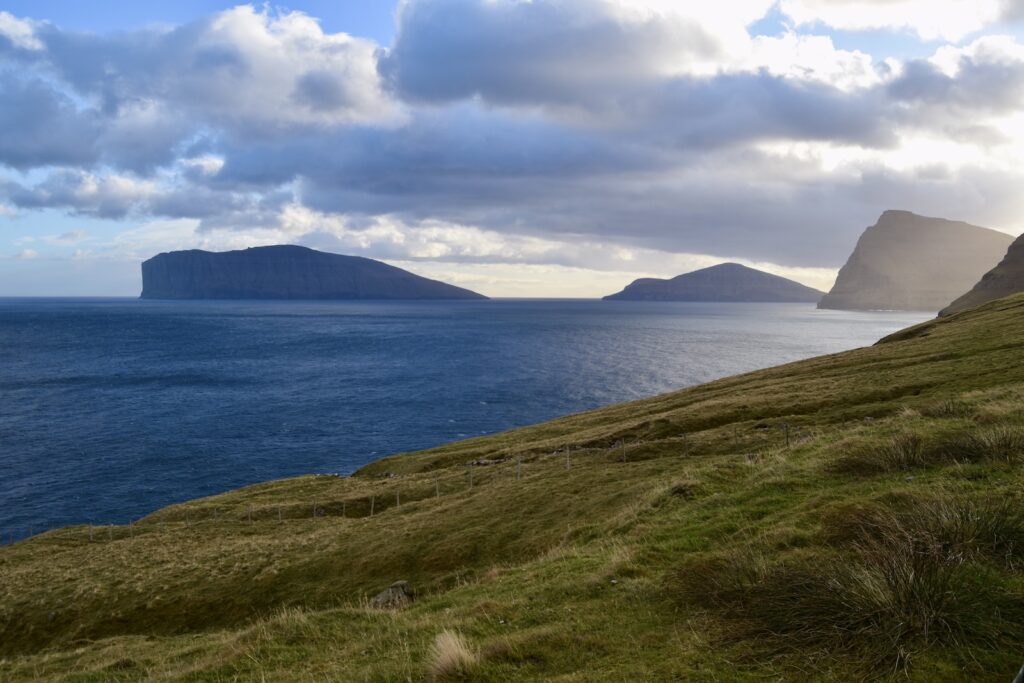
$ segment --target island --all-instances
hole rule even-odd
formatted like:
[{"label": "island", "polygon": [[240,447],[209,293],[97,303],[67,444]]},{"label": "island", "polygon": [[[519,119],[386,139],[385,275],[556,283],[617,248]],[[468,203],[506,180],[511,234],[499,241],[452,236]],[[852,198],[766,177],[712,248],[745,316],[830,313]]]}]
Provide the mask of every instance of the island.
[{"label": "island", "polygon": [[291,299],[324,300],[328,299],[419,300],[487,299],[481,294],[442,282],[425,278],[399,268],[367,258],[334,254],[294,245],[279,245],[224,252],[191,250],[162,253],[142,263],[142,299]]},{"label": "island", "polygon": [[817,303],[824,293],[794,281],[735,263],[724,263],[667,279],[646,278],[636,280],[619,293],[604,297],[608,301],[659,301],[704,302]]},{"label": "island", "polygon": [[891,210],[883,213],[877,223],[863,233],[847,262],[840,271],[834,287],[819,303],[819,308],[845,310],[905,310],[938,311],[969,289],[1003,257],[1013,238],[1005,233],[961,222],[922,216],[906,211]]}]

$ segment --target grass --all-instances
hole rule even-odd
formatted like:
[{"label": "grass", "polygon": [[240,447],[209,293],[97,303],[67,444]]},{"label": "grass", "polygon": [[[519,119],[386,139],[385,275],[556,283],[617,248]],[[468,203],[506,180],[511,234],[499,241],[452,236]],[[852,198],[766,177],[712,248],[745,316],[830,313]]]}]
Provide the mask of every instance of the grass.
[{"label": "grass", "polygon": [[[423,681],[435,675],[438,633],[461,634],[475,662],[469,678],[482,681],[821,680],[1010,681],[1021,666],[1022,539],[1024,344],[1024,297],[1015,297],[905,331],[873,347],[782,366],[510,432],[377,461],[350,477],[307,477],[271,482],[159,510],[132,526],[92,532],[86,527],[67,527],[0,549],[0,681]],[[398,580],[409,581],[417,600],[402,610],[370,610],[368,599]]]},{"label": "grass", "polygon": [[430,650],[430,678],[435,681],[448,681],[469,676],[478,663],[479,657],[471,648],[464,637],[456,631],[444,630],[437,636]]},{"label": "grass", "polygon": [[836,552],[809,560],[802,552],[787,556],[747,547],[686,562],[673,576],[669,588],[682,603],[714,609],[729,618],[731,635],[759,643],[765,654],[780,652],[795,654],[818,651],[849,656],[861,671],[877,674],[888,671],[906,672],[916,657],[931,650],[961,651],[1012,648],[1019,644],[1018,626],[1024,615],[1024,596],[999,569],[1016,570],[1021,559],[1024,522],[1020,499],[1009,501],[944,498],[932,500],[903,500],[900,510],[878,505],[859,510],[840,509],[829,518],[825,530]]}]

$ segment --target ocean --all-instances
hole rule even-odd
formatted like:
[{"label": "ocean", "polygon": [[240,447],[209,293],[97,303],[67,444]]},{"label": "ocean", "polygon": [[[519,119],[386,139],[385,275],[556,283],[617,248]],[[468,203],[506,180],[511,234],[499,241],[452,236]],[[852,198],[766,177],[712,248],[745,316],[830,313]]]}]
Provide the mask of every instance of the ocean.
[{"label": "ocean", "polygon": [[524,300],[449,302],[163,302],[128,299],[0,299],[0,537],[4,542],[59,525],[126,523],[165,505],[261,481],[309,473],[348,473],[382,456],[517,427],[608,404],[646,397],[738,373],[870,344],[886,334],[929,318],[927,314],[820,311],[806,304],[731,304]]}]

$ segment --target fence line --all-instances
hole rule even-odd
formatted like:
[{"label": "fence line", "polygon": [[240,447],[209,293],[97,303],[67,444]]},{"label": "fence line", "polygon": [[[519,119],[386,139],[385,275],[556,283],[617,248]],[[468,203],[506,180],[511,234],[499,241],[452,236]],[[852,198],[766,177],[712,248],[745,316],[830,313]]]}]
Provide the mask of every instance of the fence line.
[{"label": "fence line", "polygon": [[[508,481],[521,482],[529,473],[525,463],[553,464],[564,458],[564,470],[571,471],[579,464],[611,465],[630,462],[629,455],[649,445],[674,442],[681,447],[674,453],[652,457],[641,457],[640,461],[659,460],[692,455],[692,435],[684,433],[678,436],[649,441],[620,439],[607,446],[588,446],[572,445],[550,452],[511,455],[507,446],[499,451],[505,453],[505,457],[493,460],[478,459],[465,464],[467,473],[444,476],[426,473],[407,475],[388,474],[372,483],[384,486],[396,480],[393,506],[378,503],[378,492],[326,502],[314,499],[308,516],[287,514],[287,510],[301,510],[302,502],[263,506],[257,509],[250,503],[234,521],[252,526],[258,521],[276,521],[280,524],[290,521],[325,517],[348,519],[367,519],[390,509],[402,507],[402,482],[406,483],[406,503],[414,503],[450,495],[472,492],[482,484],[499,482],[506,473]],[[133,538],[138,533],[167,533],[168,524],[184,524],[184,529],[191,529],[206,521],[221,522],[224,505],[206,507],[192,506],[176,514],[174,510],[152,513],[139,520],[130,519],[125,525],[87,523],[89,542],[96,542],[96,531],[106,529],[106,542],[114,541],[115,529],[119,538]],[[775,448],[789,449],[806,441],[812,434],[806,431],[793,431],[789,424],[779,425],[779,442],[761,441],[752,445],[760,450]],[[0,531],[0,546],[6,537],[8,546],[34,537],[37,524],[20,528],[28,534],[18,535],[19,528]],[[73,529],[76,525],[54,525],[39,532],[46,533],[59,529]],[[734,453],[751,463],[752,452]],[[739,443],[739,435],[733,430],[732,445]],[[340,505],[340,515],[330,513]],[[544,471],[555,472],[562,468],[556,467]],[[361,502],[366,514],[359,514]],[[427,492],[418,497],[414,491]]]}]

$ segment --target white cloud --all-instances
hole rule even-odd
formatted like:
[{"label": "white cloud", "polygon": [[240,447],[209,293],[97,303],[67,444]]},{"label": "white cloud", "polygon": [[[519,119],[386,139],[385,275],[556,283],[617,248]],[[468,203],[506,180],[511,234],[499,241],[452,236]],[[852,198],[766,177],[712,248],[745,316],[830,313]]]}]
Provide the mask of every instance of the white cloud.
[{"label": "white cloud", "polygon": [[45,47],[35,34],[35,27],[34,22],[16,17],[5,11],[0,11],[0,37],[5,38],[11,42],[15,47],[32,51],[41,50]]},{"label": "white cloud", "polygon": [[957,41],[1001,19],[1004,14],[1004,3],[1000,0],[781,0],[779,8],[801,26],[819,22],[835,28],[850,30],[894,29],[912,31],[925,40],[939,39]]},{"label": "white cloud", "polygon": [[800,80],[826,83],[844,91],[880,85],[888,74],[888,67],[881,70],[870,55],[859,51],[838,50],[830,37],[818,35],[802,35],[791,31],[778,36],[758,36],[753,39],[748,57],[738,63],[738,67],[751,71],[765,69],[772,74]]},{"label": "white cloud", "polygon": [[30,249],[25,249],[15,255],[14,259],[15,258],[19,260],[30,260],[38,258],[39,254],[37,251]]}]

